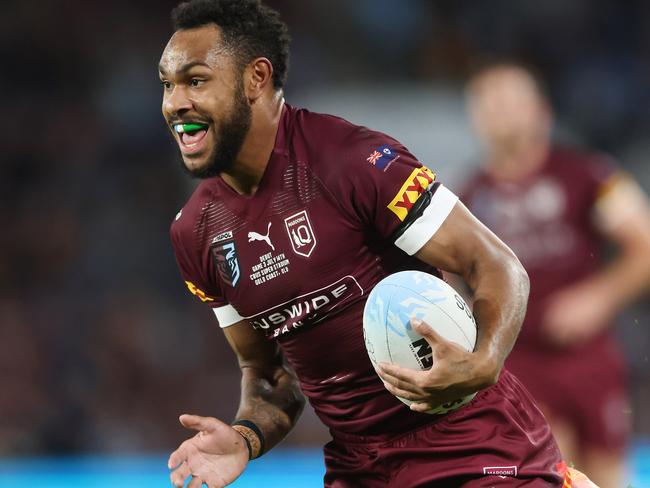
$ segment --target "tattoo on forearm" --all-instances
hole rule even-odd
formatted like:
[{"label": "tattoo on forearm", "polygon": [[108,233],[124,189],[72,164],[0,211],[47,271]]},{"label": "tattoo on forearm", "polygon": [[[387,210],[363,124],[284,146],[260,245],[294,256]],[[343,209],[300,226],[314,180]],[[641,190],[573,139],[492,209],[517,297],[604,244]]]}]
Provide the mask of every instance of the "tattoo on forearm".
[{"label": "tattoo on forearm", "polygon": [[[304,402],[297,383],[292,375],[284,371],[273,378],[252,375],[242,378],[242,400],[236,418],[252,421],[259,430],[262,437],[261,446],[260,440],[254,429],[249,429],[247,434],[238,428],[239,433],[250,441],[253,454],[252,459],[259,456],[279,442],[291,429],[301,412]],[[246,424],[237,427],[247,428]]]}]

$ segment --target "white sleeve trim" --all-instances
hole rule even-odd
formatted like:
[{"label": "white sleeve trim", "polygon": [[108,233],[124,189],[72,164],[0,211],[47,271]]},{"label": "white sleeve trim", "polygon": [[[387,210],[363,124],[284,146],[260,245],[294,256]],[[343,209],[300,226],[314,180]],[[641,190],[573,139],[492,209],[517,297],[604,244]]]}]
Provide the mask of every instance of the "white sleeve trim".
[{"label": "white sleeve trim", "polygon": [[226,328],[244,319],[238,313],[233,306],[228,304],[220,307],[213,308],[214,313],[217,319],[218,323],[221,328]]},{"label": "white sleeve trim", "polygon": [[430,203],[425,209],[422,215],[415,221],[410,226],[395,242],[395,245],[411,256],[419,251],[439,229],[448,216],[458,200],[457,196],[441,184],[432,196]]}]

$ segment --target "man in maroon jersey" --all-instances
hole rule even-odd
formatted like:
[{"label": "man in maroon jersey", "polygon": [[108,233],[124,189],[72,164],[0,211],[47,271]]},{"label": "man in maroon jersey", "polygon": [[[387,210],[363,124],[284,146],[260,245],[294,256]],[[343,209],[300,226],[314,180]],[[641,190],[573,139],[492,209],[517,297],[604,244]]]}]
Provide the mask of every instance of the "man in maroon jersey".
[{"label": "man in maroon jersey", "polygon": [[[609,487],[623,486],[623,458],[629,427],[628,397],[624,361],[608,329],[614,315],[650,283],[650,213],[643,193],[630,177],[622,174],[605,156],[554,146],[551,141],[551,112],[534,77],[521,66],[503,63],[488,67],[478,73],[468,84],[468,104],[473,122],[487,150],[483,168],[468,183],[462,199],[477,217],[514,249],[530,276],[531,290],[527,314],[519,339],[506,364],[524,382],[547,415],[565,459],[585,471],[597,483]],[[600,258],[603,236],[619,245],[621,251],[616,259],[605,268]]]},{"label": "man in maroon jersey", "polygon": [[[430,171],[393,138],[336,118],[286,106],[282,90],[287,71],[288,35],[277,14],[254,0],[196,0],[179,6],[173,13],[175,31],[162,55],[159,68],[163,89],[163,114],[180,149],[185,169],[203,180],[172,223],[171,235],[180,270],[189,290],[213,310],[242,370],[242,394],[235,420],[230,425],[211,417],[181,415],[181,424],[199,433],[183,443],[169,458],[173,485],[180,486],[191,476],[190,486],[222,487],[236,479],[250,462],[281,441],[299,417],[306,396],[334,438],[325,448],[326,487],[505,486],[562,486],[559,452],[545,420],[522,385],[502,367],[523,319],[528,291],[528,278],[513,253],[467,211]],[[382,277],[405,268],[438,273],[437,268],[462,274],[476,293],[475,315],[480,327],[476,351],[471,354],[437,336],[426,324],[412,324],[430,341],[436,361],[431,370],[416,372],[385,364],[376,374],[365,352],[361,318],[367,294]],[[421,412],[478,390],[472,403],[446,415],[429,415]],[[390,393],[415,401],[409,410]]]}]

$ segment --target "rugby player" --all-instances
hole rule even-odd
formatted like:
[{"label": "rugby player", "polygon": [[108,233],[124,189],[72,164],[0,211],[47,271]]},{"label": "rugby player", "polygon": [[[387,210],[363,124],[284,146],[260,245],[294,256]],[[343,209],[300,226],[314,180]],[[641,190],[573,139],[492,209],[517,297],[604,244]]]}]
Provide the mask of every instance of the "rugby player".
[{"label": "rugby player", "polygon": [[[326,487],[476,487],[563,486],[559,451],[545,419],[519,381],[502,367],[523,321],[529,286],[527,275],[512,251],[481,223],[405,147],[391,137],[331,116],[289,106],[282,97],[288,62],[288,34],[277,13],[253,0],[194,0],[173,10],[174,32],[161,57],[159,69],[163,90],[162,112],[180,149],[184,169],[203,180],[172,223],[171,236],[180,270],[189,290],[212,309],[242,368],[241,398],[236,417],[230,424],[209,416],[181,415],[181,424],[197,432],[169,456],[172,484],[180,487],[190,477],[189,487],[223,487],[235,480],[250,462],[280,442],[299,417],[306,396],[333,436],[325,447]],[[471,354],[437,336],[425,323],[412,326],[430,341],[436,361],[432,370],[417,372],[385,364],[375,372],[365,352],[361,320],[365,297],[384,276],[407,268],[438,274],[444,269],[464,276],[476,295],[474,313],[480,326],[476,350]],[[445,415],[424,414],[427,409],[478,391],[472,403]],[[414,401],[411,410],[394,397],[393,393]]]},{"label": "rugby player", "polygon": [[[482,169],[468,181],[462,199],[472,211],[516,252],[531,278],[531,291],[526,318],[518,342],[505,365],[527,386],[548,418],[564,458],[586,472],[597,483],[604,487],[624,487],[624,458],[629,432],[630,417],[625,361],[609,329],[614,315],[650,285],[650,212],[645,196],[631,176],[623,173],[604,155],[556,145],[551,140],[552,112],[538,81],[528,70],[518,64],[502,62],[484,67],[468,83],[468,107],[476,129],[487,150]],[[606,239],[617,245],[620,251],[606,267],[600,255]]]}]

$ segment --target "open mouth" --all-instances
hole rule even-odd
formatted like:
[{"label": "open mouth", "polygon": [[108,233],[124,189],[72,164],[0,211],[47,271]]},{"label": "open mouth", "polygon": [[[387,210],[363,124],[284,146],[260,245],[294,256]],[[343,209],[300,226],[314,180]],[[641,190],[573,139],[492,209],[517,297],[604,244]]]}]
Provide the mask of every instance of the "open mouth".
[{"label": "open mouth", "polygon": [[203,149],[205,139],[210,125],[203,123],[193,123],[181,123],[173,124],[174,131],[178,134],[181,147],[181,151],[185,154],[193,154]]}]

